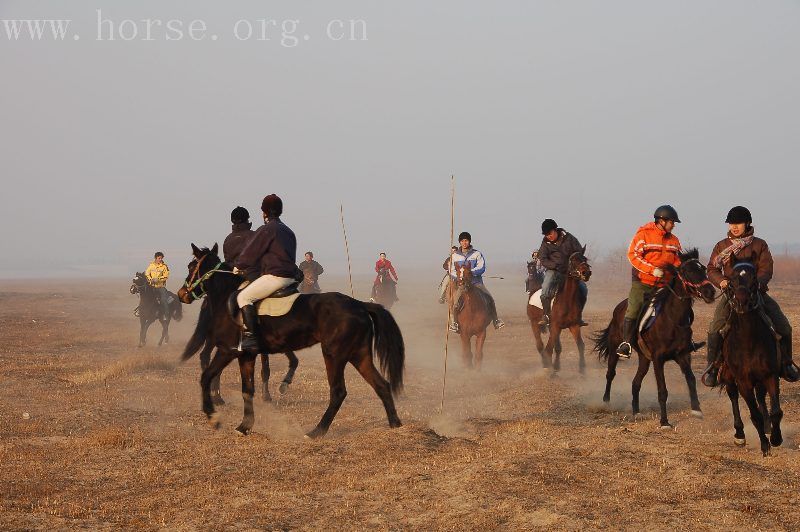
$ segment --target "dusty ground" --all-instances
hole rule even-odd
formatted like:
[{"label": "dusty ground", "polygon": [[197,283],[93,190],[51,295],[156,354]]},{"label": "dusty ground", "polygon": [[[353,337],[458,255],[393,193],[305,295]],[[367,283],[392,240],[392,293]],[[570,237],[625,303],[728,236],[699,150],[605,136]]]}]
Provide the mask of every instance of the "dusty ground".
[{"label": "dusty ground", "polygon": [[[323,366],[317,347],[300,353],[301,366],[288,395],[273,404],[257,403],[255,433],[243,439],[232,432],[242,416],[237,367],[232,366],[223,374],[223,428],[213,432],[200,412],[197,359],[178,366],[177,357],[195,322],[198,304],[186,309],[184,322],[174,325],[170,346],[135,349],[138,325],[131,313],[136,299],[127,293],[128,282],[0,283],[0,528],[330,529],[334,528],[429,529],[599,529],[800,529],[798,505],[800,386],[783,386],[785,445],[763,459],[747,420],[748,447],[735,448],[728,398],[702,388],[703,421],[689,416],[687,390],[676,364],[668,365],[670,415],[675,431],[658,430],[654,378],[649,374],[642,391],[645,418],[630,420],[629,395],[634,363],[622,362],[608,408],[600,401],[605,372],[592,354],[586,378],[578,377],[575,347],[565,334],[564,369],[556,379],[545,376],[534,353],[519,280],[490,284],[508,328],[489,336],[483,372],[462,371],[457,347],[450,351],[444,414],[438,414],[442,382],[445,307],[436,304],[431,283],[400,285],[401,302],[394,310],[407,342],[406,388],[397,405],[405,427],[390,431],[380,402],[352,368],[347,370],[349,395],[325,440],[305,441],[301,434],[313,427],[328,402]],[[588,317],[594,331],[606,325],[611,309],[625,291],[593,282]],[[800,286],[776,286],[774,292],[796,324],[800,309]],[[698,303],[697,337],[704,335],[710,308]],[[273,357],[273,391],[286,368],[284,357]],[[326,288],[345,288],[342,280],[327,279]],[[702,355],[693,363],[697,376],[702,369]]]}]

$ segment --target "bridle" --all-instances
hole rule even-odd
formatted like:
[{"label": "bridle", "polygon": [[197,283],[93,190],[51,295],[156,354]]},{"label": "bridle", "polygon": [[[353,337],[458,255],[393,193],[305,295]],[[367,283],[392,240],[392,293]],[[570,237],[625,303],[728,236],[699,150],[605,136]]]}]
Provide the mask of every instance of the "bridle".
[{"label": "bridle", "polygon": [[686,261],[681,264],[681,267],[676,269],[676,277],[682,284],[687,295],[686,296],[682,296],[676,293],[669,282],[664,285],[672,292],[674,296],[682,300],[685,300],[695,298],[702,298],[701,290],[704,285],[711,285],[713,288],[713,284],[706,278],[700,282],[696,283],[689,281],[682,275],[681,271],[684,266],[692,262],[697,262],[704,269],[705,269],[698,259],[693,258]]},{"label": "bridle", "polygon": [[[223,263],[223,261],[221,261],[215,266],[204,274],[202,275],[199,274],[200,267],[208,255],[204,255],[202,258],[198,259],[194,270],[188,279],[185,281],[184,286],[186,289],[188,294],[195,300],[202,299],[207,293],[204,283],[215,273],[222,270],[219,269]],[[199,287],[201,291],[200,295],[195,294],[194,290]]]},{"label": "bridle", "polygon": [[[725,291],[728,301],[732,309],[739,314],[743,314],[756,309],[761,305],[761,299],[758,295],[759,286],[758,282],[753,283],[750,288],[746,304],[742,305],[736,298],[734,294],[735,290],[729,281]],[[756,270],[754,265],[748,262],[740,262],[733,267],[734,277],[737,277],[737,270],[741,271],[742,268],[750,268],[755,276]]]},{"label": "bridle", "polygon": [[[586,273],[580,270],[575,266],[573,266],[572,255],[568,263],[568,276],[572,277],[584,282],[588,282],[588,276],[587,278]],[[579,262],[578,266],[585,264],[589,268],[588,261],[585,258]]]}]

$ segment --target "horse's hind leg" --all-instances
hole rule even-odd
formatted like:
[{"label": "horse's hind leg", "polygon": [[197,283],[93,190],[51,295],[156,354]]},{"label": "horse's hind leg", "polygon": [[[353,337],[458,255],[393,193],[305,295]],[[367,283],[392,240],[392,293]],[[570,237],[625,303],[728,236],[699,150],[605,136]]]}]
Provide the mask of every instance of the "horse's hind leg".
[{"label": "horse's hind leg", "polygon": [[[647,373],[650,366],[650,360],[639,354],[639,364],[635,375],[632,382],[632,412],[634,416],[640,413],[640,405],[639,401],[641,385],[644,377]],[[618,359],[618,356],[615,352],[608,356],[613,356]]]},{"label": "horse's hind leg", "polygon": [[772,427],[770,438],[770,443],[774,446],[780,446],[783,441],[781,429],[780,425],[783,415],[780,405],[779,382],[777,377],[770,379],[766,384],[767,391],[770,396],[770,401],[771,407],[770,416]]},{"label": "horse's hind leg", "polygon": [[401,426],[402,424],[397,414],[389,384],[378,371],[373,362],[371,352],[362,350],[359,359],[350,361],[361,375],[374,390],[381,400],[385,408],[389,424],[391,428],[396,428]]},{"label": "horse's hind leg", "polygon": [[158,344],[159,348],[164,342],[168,343],[168,333],[169,321],[159,320],[162,327],[162,332]]},{"label": "horse's hind leg", "polygon": [[262,390],[262,400],[265,402],[271,402],[272,398],[269,389],[269,380],[271,372],[270,369],[269,355],[262,353],[261,356],[261,368]]},{"label": "horse's hind leg", "polygon": [[286,374],[281,383],[279,389],[279,393],[284,396],[288,391],[289,386],[293,381],[294,376],[299,363],[298,359],[294,352],[290,350],[285,353],[286,356],[289,362],[289,367]]},{"label": "horse's hind leg", "polygon": [[696,417],[702,418],[703,416],[700,406],[696,385],[696,380],[691,367],[691,355],[687,353],[677,357],[676,361],[680,367],[684,375],[689,390],[691,409],[691,414]]},{"label": "horse's hind leg", "polygon": [[762,454],[765,456],[769,454],[770,444],[764,431],[764,419],[762,415],[752,386],[749,385],[745,388],[740,388],[739,392],[744,399],[750,411],[751,421],[758,432],[760,441]]},{"label": "horse's hind leg", "polygon": [[738,400],[739,396],[738,390],[736,384],[726,384],[726,391],[731,402],[734,421],[734,430],[735,428],[734,443],[738,446],[744,446],[746,442],[745,434],[743,429],[744,425],[741,417]]},{"label": "horse's hind leg", "polygon": [[254,413],[253,402],[255,391],[254,371],[256,355],[248,355],[246,354],[239,357],[239,362],[242,387],[242,395],[244,403],[244,410],[243,419],[239,426],[235,429],[240,435],[248,435],[254,424]]},{"label": "horse's hind leg", "polygon": [[[201,371],[205,371],[210,366],[211,356],[214,347],[209,340],[207,341],[204,346],[200,354],[200,361]],[[220,387],[220,377],[218,374],[211,382],[210,386],[211,390],[212,402],[216,405],[224,405],[225,402],[221,396]]]},{"label": "horse's hind leg", "polygon": [[673,427],[668,421],[667,410],[668,389],[666,385],[664,369],[664,363],[663,358],[657,357],[653,363],[658,390],[658,398],[660,409],[660,424],[661,428],[665,429]]},{"label": "horse's hind leg", "polygon": [[323,354],[330,391],[329,405],[316,427],[310,432],[305,435],[309,438],[318,438],[324,436],[327,432],[334,418],[345,398],[347,394],[344,377],[345,360],[325,352],[323,347]]},{"label": "horse's hind leg", "polygon": [[579,355],[579,372],[584,375],[585,372],[585,356],[584,358],[585,345],[581,333],[581,329],[579,325],[573,325],[569,329],[575,340],[578,349]]},{"label": "horse's hind leg", "polygon": [[610,402],[610,393],[612,382],[615,377],[616,373],[616,368],[619,358],[617,354],[613,350],[609,354],[607,361],[606,384],[605,393],[604,391],[603,400],[605,402]]},{"label": "horse's hind leg", "polygon": [[475,364],[476,369],[479,370],[481,369],[483,357],[483,349],[486,337],[486,332],[485,330],[476,336]]},{"label": "horse's hind leg", "polygon": [[211,421],[213,428],[219,428],[219,423],[213,416],[215,410],[210,391],[211,389],[211,383],[214,378],[218,377],[222,371],[236,356],[233,352],[217,349],[216,353],[209,367],[203,372],[200,379],[202,399],[202,407],[203,411]]},{"label": "horse's hind leg", "polygon": [[140,337],[138,347],[143,347],[146,343],[146,334],[149,327],[152,322],[141,317],[140,322]]}]

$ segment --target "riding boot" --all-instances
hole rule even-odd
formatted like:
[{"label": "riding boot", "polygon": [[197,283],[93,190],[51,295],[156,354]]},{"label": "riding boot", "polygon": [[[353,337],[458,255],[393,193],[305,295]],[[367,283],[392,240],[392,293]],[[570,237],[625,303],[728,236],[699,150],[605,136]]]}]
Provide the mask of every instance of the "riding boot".
[{"label": "riding boot", "polygon": [[708,366],[704,372],[700,382],[709,387],[714,387],[718,385],[718,366],[721,353],[721,344],[722,336],[717,332],[709,332],[707,344],[707,358]]},{"label": "riding boot", "polygon": [[495,329],[498,330],[505,327],[505,323],[498,317],[496,306],[494,299],[488,296],[487,300],[489,308],[489,314]]},{"label": "riding boot", "polygon": [[780,341],[781,359],[781,377],[789,382],[797,382],[800,378],[800,374],[797,367],[792,360],[792,338],[791,333],[787,335],[783,335]]},{"label": "riding boot", "polygon": [[550,324],[551,302],[551,298],[541,297],[542,308],[543,310],[543,315],[538,324],[538,325],[542,326],[546,326]]},{"label": "riding boot", "polygon": [[259,318],[255,306],[251,304],[241,307],[242,318],[246,329],[243,333],[241,346],[243,351],[257,354],[267,352],[262,343]]},{"label": "riding boot", "polygon": [[623,322],[623,340],[616,350],[616,354],[621,358],[629,359],[631,357],[632,349],[631,345],[635,331],[637,320],[632,318],[625,318]]}]

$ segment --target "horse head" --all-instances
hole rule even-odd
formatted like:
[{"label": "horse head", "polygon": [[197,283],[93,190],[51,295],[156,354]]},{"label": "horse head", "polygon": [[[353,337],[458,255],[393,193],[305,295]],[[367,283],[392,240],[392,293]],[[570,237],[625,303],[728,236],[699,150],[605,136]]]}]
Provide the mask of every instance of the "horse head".
[{"label": "horse head", "polygon": [[133,278],[132,283],[129,290],[131,294],[135,294],[143,292],[148,285],[146,277],[143,272],[137,272]]},{"label": "horse head", "polygon": [[735,255],[731,255],[731,263],[733,270],[733,274],[730,280],[727,288],[729,301],[733,309],[738,313],[744,313],[757,307],[759,303],[759,298],[758,296],[760,285],[756,275],[756,268],[753,262],[753,257],[738,259]]},{"label": "horse head", "polygon": [[586,246],[584,246],[580,252],[575,252],[570,255],[568,262],[568,274],[584,282],[588,282],[588,281],[592,274],[590,266],[588,262],[588,258],[585,256]]},{"label": "horse head", "polygon": [[473,275],[471,269],[471,265],[465,261],[460,265],[456,265],[457,281],[458,286],[462,287],[466,290],[470,288],[472,284]]},{"label": "horse head", "polygon": [[666,267],[677,274],[678,279],[682,282],[687,292],[690,296],[700,298],[707,303],[711,303],[714,301],[716,292],[707,275],[707,268],[699,261],[699,254],[697,248],[686,251],[679,252],[679,258],[681,263],[677,269],[671,266]]},{"label": "horse head", "polygon": [[178,292],[178,297],[184,304],[190,304],[196,299],[201,299],[205,294],[204,282],[223,264],[218,255],[218,244],[215,243],[211,249],[207,248],[199,248],[192,243],[193,260],[187,265],[188,273],[183,286]]}]

